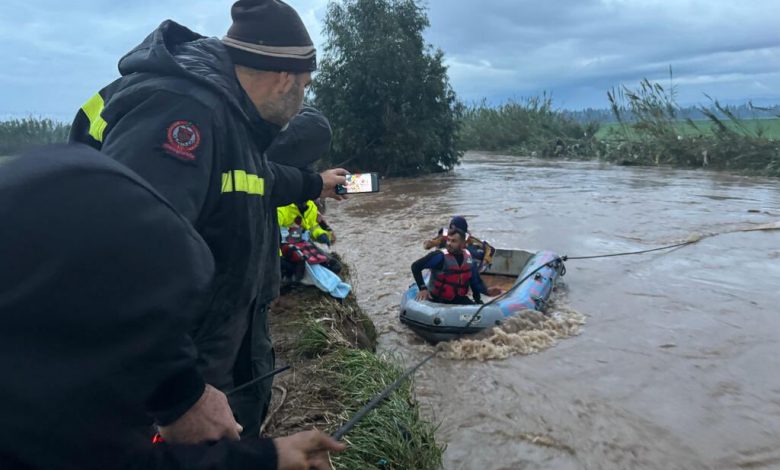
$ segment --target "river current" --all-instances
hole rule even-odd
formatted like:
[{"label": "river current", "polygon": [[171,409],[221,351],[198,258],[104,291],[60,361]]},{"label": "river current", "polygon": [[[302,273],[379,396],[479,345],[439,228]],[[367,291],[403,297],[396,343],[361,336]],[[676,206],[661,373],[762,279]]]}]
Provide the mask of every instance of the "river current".
[{"label": "river current", "polygon": [[[547,331],[511,331],[519,347],[481,355],[451,346],[447,358],[435,358],[416,374],[416,392],[428,417],[439,423],[438,440],[446,444],[445,469],[780,469],[780,231],[742,231],[780,220],[780,180],[687,170],[621,167],[591,162],[556,162],[470,152],[452,173],[414,178],[383,180],[380,194],[354,195],[347,201],[329,204],[326,217],[339,236],[334,248],[351,264],[359,302],[381,331],[380,348],[411,364],[433,350],[398,322],[399,297],[411,282],[410,263],[425,254],[421,243],[456,214],[466,216],[472,233],[500,248],[548,249],[573,256],[641,250],[703,237],[700,242],[679,249],[642,255],[567,262],[567,273],[554,296],[553,321]],[[542,338],[537,348],[527,348],[531,337]],[[487,338],[490,348],[501,342]]]}]

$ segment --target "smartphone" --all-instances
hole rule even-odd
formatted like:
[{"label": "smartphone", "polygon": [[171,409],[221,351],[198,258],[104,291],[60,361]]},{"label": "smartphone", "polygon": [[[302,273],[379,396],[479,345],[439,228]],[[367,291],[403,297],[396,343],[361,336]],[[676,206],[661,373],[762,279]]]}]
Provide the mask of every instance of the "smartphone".
[{"label": "smartphone", "polygon": [[349,174],[345,176],[347,181],[345,185],[336,185],[336,194],[345,194],[366,193],[379,192],[379,178],[377,173],[364,173],[360,174]]}]

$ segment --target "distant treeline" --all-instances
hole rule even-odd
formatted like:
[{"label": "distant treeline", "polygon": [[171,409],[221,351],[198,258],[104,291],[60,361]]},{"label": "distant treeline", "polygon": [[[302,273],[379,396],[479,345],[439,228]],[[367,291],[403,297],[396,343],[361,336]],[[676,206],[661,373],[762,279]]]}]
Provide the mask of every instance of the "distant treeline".
[{"label": "distant treeline", "polygon": [[[767,119],[776,118],[780,113],[780,105],[776,105],[763,107],[749,103],[738,105],[722,105],[723,109],[740,119]],[[618,121],[611,109],[607,108],[595,109],[597,108],[587,108],[580,110],[561,110],[562,114],[578,122],[583,123],[597,122],[602,123],[612,123]],[[689,119],[694,121],[709,120],[708,114],[704,112],[700,106],[679,107],[677,113],[678,119]],[[727,114],[716,110],[716,116],[721,119],[728,119]],[[633,116],[628,112],[625,117],[633,120]]]},{"label": "distant treeline", "polygon": [[59,122],[46,118],[38,118],[31,117],[22,119],[13,119],[5,121],[0,121],[0,156],[14,155],[32,146],[46,144],[66,142],[70,129],[70,125]]}]

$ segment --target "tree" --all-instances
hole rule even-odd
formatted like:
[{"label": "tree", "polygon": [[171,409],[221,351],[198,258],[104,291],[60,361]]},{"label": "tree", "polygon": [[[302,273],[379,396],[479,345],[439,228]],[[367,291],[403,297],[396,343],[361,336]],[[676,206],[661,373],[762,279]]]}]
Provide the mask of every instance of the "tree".
[{"label": "tree", "polygon": [[461,154],[456,148],[460,106],[450,85],[442,52],[425,43],[422,34],[429,24],[425,10],[414,0],[346,0],[329,2],[324,29],[326,44],[320,70],[313,82],[314,103],[330,120],[335,134],[329,164],[345,165],[354,170],[377,171],[385,175],[409,175],[448,170],[456,165]]}]

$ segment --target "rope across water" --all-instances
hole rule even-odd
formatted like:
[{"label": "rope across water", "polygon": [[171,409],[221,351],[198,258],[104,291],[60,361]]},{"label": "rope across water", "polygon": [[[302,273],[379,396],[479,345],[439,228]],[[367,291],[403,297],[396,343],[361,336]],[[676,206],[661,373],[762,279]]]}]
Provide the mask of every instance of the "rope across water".
[{"label": "rope across water", "polygon": [[[466,324],[464,330],[468,328],[486,306],[490,305],[505,297],[542,269],[546,267],[554,268],[556,263],[560,263],[561,271],[566,271],[562,263],[568,260],[577,260],[592,259],[643,254],[676,248],[699,242],[702,238],[697,238],[688,241],[656,248],[644,250],[599,255],[581,256],[560,256],[538,267],[525,276],[504,293],[481,305]],[[339,440],[356,425],[360,422],[362,418],[386,398],[409,377],[438,354],[439,350],[437,349],[409,368],[395,381],[357,412],[351,419],[331,435],[334,439]],[[466,333],[461,333],[461,338]]]}]

